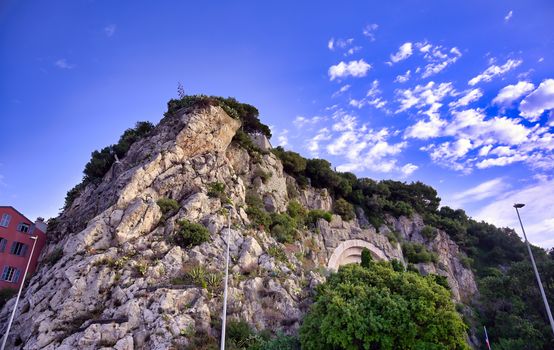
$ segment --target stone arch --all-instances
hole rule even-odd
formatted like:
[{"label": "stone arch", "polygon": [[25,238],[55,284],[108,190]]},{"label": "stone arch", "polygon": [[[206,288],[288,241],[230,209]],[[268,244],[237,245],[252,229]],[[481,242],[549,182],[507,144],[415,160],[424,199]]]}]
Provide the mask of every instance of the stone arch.
[{"label": "stone arch", "polygon": [[336,271],[339,266],[351,263],[357,263],[361,262],[361,253],[364,247],[368,249],[375,260],[388,260],[384,253],[373,244],[363,240],[357,239],[349,240],[343,242],[336,247],[331,256],[327,265],[327,268]]}]

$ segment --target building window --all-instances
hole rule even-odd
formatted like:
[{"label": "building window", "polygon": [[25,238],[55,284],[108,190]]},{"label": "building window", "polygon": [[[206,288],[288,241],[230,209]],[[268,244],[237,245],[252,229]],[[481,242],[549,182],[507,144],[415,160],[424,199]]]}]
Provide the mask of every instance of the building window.
[{"label": "building window", "polygon": [[16,255],[21,256],[25,256],[25,254],[27,250],[27,245],[24,244],[20,242],[16,242],[16,241],[12,243],[12,244],[10,253]]},{"label": "building window", "polygon": [[5,266],[3,270],[2,276],[2,280],[14,283],[17,283],[20,274],[19,270],[13,267],[9,266]]},{"label": "building window", "polygon": [[7,239],[3,238],[0,238],[0,252],[4,252],[5,248],[7,244]]},{"label": "building window", "polygon": [[25,223],[20,223],[17,227],[17,231],[21,232],[28,233],[31,226]]},{"label": "building window", "polygon": [[6,213],[4,214],[3,214],[1,219],[0,222],[0,226],[7,227],[8,227],[9,224],[11,219],[11,215],[10,215]]}]

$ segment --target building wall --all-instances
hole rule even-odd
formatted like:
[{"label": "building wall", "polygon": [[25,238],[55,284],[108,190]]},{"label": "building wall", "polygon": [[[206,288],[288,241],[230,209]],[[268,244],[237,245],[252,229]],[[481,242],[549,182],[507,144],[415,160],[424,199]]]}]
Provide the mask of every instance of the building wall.
[{"label": "building wall", "polygon": [[[34,241],[30,235],[37,236],[37,240],[34,252],[31,258],[31,264],[29,267],[28,276],[32,275],[36,268],[38,258],[46,242],[46,233],[35,226],[33,222],[28,219],[12,207],[0,206],[0,238],[7,239],[3,251],[0,251],[0,289],[7,288],[18,288],[23,280],[23,275],[27,262],[29,258]],[[11,266],[20,272],[17,281],[9,282],[4,280],[3,276],[6,266]],[[19,242],[26,245],[26,252],[22,257],[11,253],[12,246],[15,242]],[[29,225],[30,229],[27,233],[18,231],[18,226],[22,223]],[[7,227],[2,226],[2,219],[6,213],[12,217],[11,218]],[[0,248],[4,245],[0,243]]]}]

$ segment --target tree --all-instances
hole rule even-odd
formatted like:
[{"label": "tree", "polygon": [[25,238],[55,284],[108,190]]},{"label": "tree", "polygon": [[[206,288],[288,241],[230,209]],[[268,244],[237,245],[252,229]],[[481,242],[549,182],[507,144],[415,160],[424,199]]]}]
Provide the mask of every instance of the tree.
[{"label": "tree", "polygon": [[360,265],[365,268],[370,268],[370,267],[372,260],[373,260],[370,252],[369,249],[365,248],[363,248],[361,254],[361,263]]},{"label": "tree", "polygon": [[397,272],[387,263],[371,263],[367,269],[355,264],[341,266],[336,274],[331,275],[327,282],[319,286],[316,291],[315,302],[306,316],[300,329],[300,338],[302,349],[312,350],[400,349],[465,349],[470,349],[465,341],[466,327],[451,300],[449,291],[439,285],[430,277],[424,277],[412,272]]}]

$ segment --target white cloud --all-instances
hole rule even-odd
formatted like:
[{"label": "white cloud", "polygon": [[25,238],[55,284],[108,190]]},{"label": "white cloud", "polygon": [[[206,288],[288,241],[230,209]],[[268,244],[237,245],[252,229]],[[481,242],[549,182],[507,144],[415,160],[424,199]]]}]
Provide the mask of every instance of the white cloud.
[{"label": "white cloud", "polygon": [[[397,101],[400,105],[396,113],[402,112],[413,107],[419,109],[418,113],[429,115],[437,115],[439,109],[442,105],[440,102],[447,96],[454,95],[455,91],[451,83],[442,83],[437,85],[432,81],[425,85],[418,85],[412,89],[400,89],[396,91]],[[425,111],[421,110],[421,109],[429,105],[429,109]]]},{"label": "white cloud", "polygon": [[325,117],[316,116],[309,118],[307,118],[302,116],[298,116],[294,119],[293,124],[298,128],[302,128],[307,125],[314,125],[323,120],[324,118]]},{"label": "white cloud", "polygon": [[364,77],[371,68],[371,65],[367,63],[362,59],[356,61],[351,61],[347,63],[342,61],[336,65],[331,66],[328,71],[329,76],[331,81],[337,79],[344,78],[349,76],[356,77]]},{"label": "white cloud", "polygon": [[378,25],[376,24],[369,24],[365,26],[363,30],[363,35],[369,38],[370,41],[375,41],[375,32],[378,28]]},{"label": "white cloud", "polygon": [[318,156],[318,151],[320,150],[320,146],[319,145],[321,141],[325,141],[331,139],[330,131],[326,128],[321,128],[318,132],[314,137],[308,140],[307,149],[311,152],[313,156]]},{"label": "white cloud", "polygon": [[405,132],[405,138],[410,138],[427,139],[439,136],[443,127],[446,125],[446,122],[435,115],[429,116],[429,121],[420,120],[413,125],[407,128]]},{"label": "white cloud", "polygon": [[343,86],[342,86],[339,90],[334,93],[333,92],[332,98],[334,98],[342,94],[347,91],[351,88],[351,85],[347,84]]},{"label": "white cloud", "polygon": [[394,82],[403,83],[407,82],[410,78],[411,72],[411,70],[408,70],[404,75],[399,75],[395,78]]},{"label": "white cloud", "polygon": [[483,95],[483,93],[481,89],[477,88],[469,91],[466,94],[456,101],[449,103],[449,107],[454,108],[464,107],[471,103],[476,101],[480,99]]},{"label": "white cloud", "polygon": [[486,181],[474,187],[461,192],[455,193],[451,198],[451,202],[454,207],[458,207],[465,203],[477,202],[488,198],[495,197],[505,192],[509,187],[504,178],[501,177]]},{"label": "white cloud", "polygon": [[61,69],[72,69],[76,66],[73,64],[68,63],[66,59],[64,58],[61,59],[59,59],[54,63],[55,65],[56,66]]},{"label": "white cloud", "polygon": [[350,99],[349,104],[354,107],[359,108],[369,105],[374,107],[380,109],[384,108],[387,103],[381,96],[381,91],[379,88],[379,80],[374,80],[371,87],[364,98],[360,100],[354,99]]},{"label": "white cloud", "polygon": [[106,36],[111,37],[114,35],[117,28],[118,27],[114,24],[111,24],[105,27],[104,26],[104,31],[106,35]]},{"label": "white cloud", "polygon": [[332,51],[336,50],[337,48],[340,49],[344,49],[348,47],[352,44],[354,40],[353,38],[345,39],[337,39],[331,38],[328,42],[328,49]]},{"label": "white cloud", "polygon": [[413,51],[412,46],[413,46],[411,42],[406,42],[400,46],[398,52],[392,55],[390,55],[390,59],[392,63],[396,63],[406,59],[412,55]]},{"label": "white cloud", "polygon": [[521,102],[520,106],[521,116],[525,117],[531,121],[538,121],[545,110],[554,109],[554,79],[546,79],[531,93]]},{"label": "white cloud", "polygon": [[[446,54],[441,51],[443,48],[440,46],[433,46],[430,52],[425,52],[424,58],[431,62],[424,67],[422,75],[422,78],[426,78],[431,76],[437,74],[443,70],[448,66],[456,62],[462,55],[458,48],[454,47],[449,50]],[[423,47],[426,48],[429,44]]]},{"label": "white cloud", "polygon": [[504,74],[513,69],[519,66],[523,60],[509,59],[503,66],[493,65],[487,68],[484,72],[468,81],[468,84],[472,86],[476,85],[482,81],[487,82],[492,80],[496,76]]},{"label": "white cloud", "polygon": [[534,86],[531,82],[521,81],[514,85],[509,85],[501,89],[496,97],[491,101],[495,104],[500,105],[508,105],[522,96],[526,94],[534,89]]},{"label": "white cloud", "polygon": [[277,137],[278,146],[280,146],[284,147],[288,145],[288,132],[290,132],[286,129],[284,129]]},{"label": "white cloud", "polygon": [[513,11],[511,9],[508,14],[504,17],[504,20],[507,22],[511,19],[513,15]]},{"label": "white cloud", "polygon": [[408,163],[401,167],[401,169],[400,169],[404,177],[406,177],[410,175],[419,168],[418,166],[411,163]]},{"label": "white cloud", "polygon": [[522,219],[529,241],[540,246],[547,248],[554,246],[554,218],[554,180],[542,180],[525,187],[503,194],[496,198],[492,202],[481,209],[474,217],[479,220],[484,220],[500,227],[510,227],[515,228],[517,233],[522,236],[517,215],[513,206],[514,203],[524,203],[527,205],[519,211]]}]

